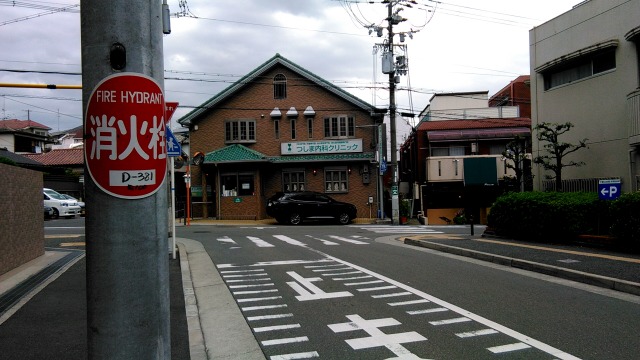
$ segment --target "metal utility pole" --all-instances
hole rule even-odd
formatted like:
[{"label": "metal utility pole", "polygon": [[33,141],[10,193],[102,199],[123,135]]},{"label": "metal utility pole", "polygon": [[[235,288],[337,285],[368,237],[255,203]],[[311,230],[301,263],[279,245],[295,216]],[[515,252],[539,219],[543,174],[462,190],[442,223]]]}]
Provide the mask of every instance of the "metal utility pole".
[{"label": "metal utility pole", "polygon": [[81,8],[81,35],[85,154],[87,273],[87,326],[89,359],[170,359],[170,348],[167,193],[166,188],[166,149],[164,142],[163,48],[162,44],[163,28],[160,1],[122,0],[85,0]]}]

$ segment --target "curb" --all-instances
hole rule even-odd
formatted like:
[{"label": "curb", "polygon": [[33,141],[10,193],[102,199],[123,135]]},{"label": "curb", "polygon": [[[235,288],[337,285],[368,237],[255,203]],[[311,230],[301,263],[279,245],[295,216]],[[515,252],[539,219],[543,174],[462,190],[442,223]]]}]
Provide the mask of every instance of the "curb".
[{"label": "curb", "polygon": [[599,287],[605,288],[635,295],[640,297],[640,283],[633,282],[564,268],[518,259],[482,252],[470,250],[458,247],[440,244],[422,240],[417,240],[409,238],[402,238],[404,244],[428,248],[434,250],[472,258],[497,264],[557,277]]}]

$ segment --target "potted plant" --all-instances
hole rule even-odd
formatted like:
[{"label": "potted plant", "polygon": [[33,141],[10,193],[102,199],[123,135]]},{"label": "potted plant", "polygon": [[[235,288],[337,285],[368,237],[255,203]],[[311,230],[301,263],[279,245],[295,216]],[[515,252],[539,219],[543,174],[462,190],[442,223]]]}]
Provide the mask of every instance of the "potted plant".
[{"label": "potted plant", "polygon": [[406,224],[409,216],[410,216],[410,201],[406,199],[404,199],[400,201],[399,208],[400,224]]}]

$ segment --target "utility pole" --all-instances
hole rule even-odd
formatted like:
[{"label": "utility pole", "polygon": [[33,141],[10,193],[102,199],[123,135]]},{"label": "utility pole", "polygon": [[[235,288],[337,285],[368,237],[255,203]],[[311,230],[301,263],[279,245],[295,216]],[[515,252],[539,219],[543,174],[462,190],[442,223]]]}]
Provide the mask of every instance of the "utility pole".
[{"label": "utility pole", "polygon": [[[84,118],[85,183],[87,208],[85,233],[87,248],[87,317],[88,359],[124,360],[129,359],[171,359],[170,342],[167,196],[166,183],[166,142],[164,132],[163,27],[160,1],[126,0],[82,0],[81,17],[82,83]],[[138,94],[152,100],[139,101]]]},{"label": "utility pole", "polygon": [[[397,147],[396,130],[396,115],[395,92],[395,70],[393,66],[388,75],[389,79],[389,107],[391,147],[391,164],[390,168],[392,172],[391,197],[392,213],[392,224],[397,225],[399,224],[399,208],[398,185]],[[393,62],[394,56],[394,48],[393,39],[394,35],[393,30],[394,21],[393,16],[393,1],[389,1],[388,6],[388,16],[387,20],[388,24],[388,49],[391,61]]]}]

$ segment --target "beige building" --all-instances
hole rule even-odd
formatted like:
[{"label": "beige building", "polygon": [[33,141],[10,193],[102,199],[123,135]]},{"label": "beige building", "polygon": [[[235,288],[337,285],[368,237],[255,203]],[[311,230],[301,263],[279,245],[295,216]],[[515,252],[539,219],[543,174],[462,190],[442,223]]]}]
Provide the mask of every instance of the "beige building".
[{"label": "beige building", "polygon": [[[541,122],[560,123],[571,122],[576,126],[562,137],[561,141],[577,144],[579,140],[587,138],[588,149],[582,149],[568,157],[567,161],[584,161],[586,166],[565,168],[562,174],[565,190],[593,190],[599,179],[616,178],[621,179],[623,192],[635,191],[639,188],[640,170],[640,94],[639,82],[640,26],[640,0],[589,0],[576,5],[573,9],[535,28],[530,31],[531,94],[532,128]],[[545,171],[539,166],[534,166],[534,189],[545,190],[550,182],[545,181]],[[543,144],[538,143],[533,132],[533,156],[541,155]]]}]

